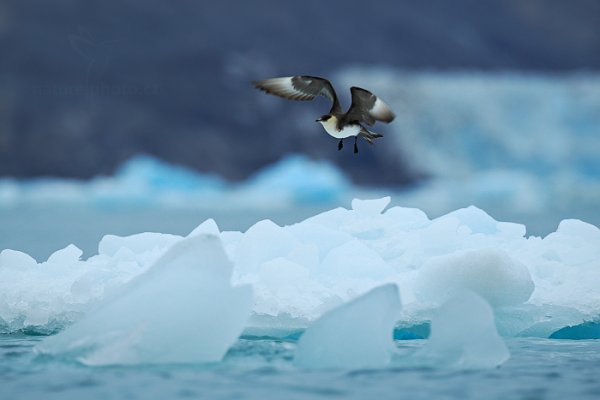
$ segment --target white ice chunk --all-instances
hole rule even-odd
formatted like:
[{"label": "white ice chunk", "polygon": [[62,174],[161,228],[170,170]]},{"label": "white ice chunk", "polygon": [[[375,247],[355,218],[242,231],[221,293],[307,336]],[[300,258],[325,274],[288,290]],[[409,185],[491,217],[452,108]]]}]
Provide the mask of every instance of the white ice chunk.
[{"label": "white ice chunk", "polygon": [[498,222],[497,225],[498,230],[501,232],[503,236],[510,238],[524,237],[526,233],[526,226],[522,224],[506,222]]},{"label": "white ice chunk", "polygon": [[78,322],[57,335],[46,339],[36,348],[43,353],[69,355],[88,365],[139,364],[144,363],[199,363],[219,361],[241,333],[252,306],[252,296],[250,287],[231,287],[230,282],[232,267],[224,252],[219,238],[213,235],[202,234],[184,239],[176,243],[146,272],[124,286],[118,295],[107,301],[94,312],[90,313]]},{"label": "white ice chunk", "polygon": [[263,220],[258,222],[248,229],[241,239],[237,247],[235,260],[236,271],[242,275],[250,273],[256,272],[262,263],[273,259],[279,257],[287,256],[298,243],[292,235],[288,231],[269,220]]},{"label": "white ice chunk", "polygon": [[52,264],[64,265],[65,266],[71,265],[79,261],[81,256],[83,253],[81,249],[72,244],[70,244],[64,248],[55,252],[48,257],[47,263]]},{"label": "white ice chunk", "polygon": [[98,247],[100,255],[114,256],[117,251],[122,248],[126,248],[136,254],[139,254],[160,248],[166,248],[181,240],[181,236],[150,232],[146,232],[123,237],[112,235],[105,235],[100,242]]},{"label": "white ice chunk", "polygon": [[318,306],[319,299],[311,290],[315,285],[310,279],[310,273],[308,269],[301,265],[283,258],[277,258],[262,264],[259,272],[258,281],[254,285],[254,290],[256,303],[253,311],[255,314],[277,316],[280,314],[286,314],[290,316],[296,316],[299,309],[301,316],[303,311],[309,308]]},{"label": "white ice chunk", "polygon": [[387,207],[391,200],[391,196],[388,196],[378,199],[360,200],[362,199],[353,199],[351,203],[353,210],[359,213],[367,215],[377,215],[381,214],[386,207]]},{"label": "white ice chunk", "polygon": [[383,279],[393,275],[394,271],[381,257],[377,252],[371,249],[356,238],[339,246],[331,250],[324,259],[320,267],[319,273],[333,277],[335,281],[348,278]]},{"label": "white ice chunk", "polygon": [[438,218],[440,220],[455,218],[461,223],[459,224],[469,228],[472,233],[494,234],[498,232],[498,222],[495,220],[488,214],[484,211],[474,206],[470,206],[468,207],[456,210]]},{"label": "white ice chunk", "polygon": [[445,303],[437,312],[431,322],[431,333],[428,341],[424,347],[416,353],[416,359],[434,365],[465,369],[493,368],[509,360],[510,354],[505,344],[496,329],[493,311],[487,302],[475,293],[465,292]]},{"label": "white ice chunk", "polygon": [[421,209],[402,207],[393,207],[385,211],[384,216],[389,219],[388,223],[393,224],[404,231],[411,230],[422,227],[429,223],[429,219],[425,213]]},{"label": "white ice chunk", "polygon": [[577,265],[584,265],[597,259],[600,255],[600,229],[592,225],[579,220],[571,219],[561,221],[556,232],[551,233],[542,241],[549,245],[549,251],[555,253],[557,259],[565,261],[568,260],[568,265],[572,266]]},{"label": "white ice chunk", "polygon": [[261,283],[270,287],[279,289],[284,288],[287,286],[294,286],[298,283],[309,279],[309,269],[283,258],[277,258],[262,265],[259,274]]},{"label": "white ice chunk", "polygon": [[37,266],[37,262],[34,258],[23,252],[18,251],[9,249],[5,249],[0,252],[0,269],[6,268],[21,269],[33,268]]},{"label": "white ice chunk", "polygon": [[389,364],[394,349],[393,338],[393,330],[401,309],[399,294],[397,286],[393,284],[387,284],[376,288],[365,294],[328,312],[312,324],[304,333],[298,343],[294,361],[296,365],[302,368],[317,369],[345,369],[378,368],[383,367]]},{"label": "white ice chunk", "polygon": [[[322,258],[332,249],[352,240],[352,236],[345,232],[315,223],[307,222],[305,221],[288,227],[288,231],[293,234],[295,238],[303,243],[309,244],[318,248],[319,257]],[[318,237],[318,241],[314,239]]]},{"label": "white ice chunk", "polygon": [[337,207],[337,208],[327,211],[321,213],[314,216],[308,218],[301,223],[304,224],[315,224],[324,226],[332,229],[339,230],[340,227],[352,217],[353,212],[342,207]]},{"label": "white ice chunk", "polygon": [[[536,289],[530,302],[539,306],[552,305],[573,308],[587,315],[586,319],[591,320],[596,318],[600,310],[600,247],[600,229],[594,226],[578,220],[563,220],[557,230],[544,238],[529,238],[526,249],[521,250],[522,257],[526,260],[534,278]],[[583,320],[573,318],[568,325],[579,325]]]},{"label": "white ice chunk", "polygon": [[567,219],[562,221],[561,221],[557,230],[557,233],[592,241],[600,241],[600,229],[594,225],[575,219]]},{"label": "white ice chunk", "polygon": [[210,218],[203,222],[192,231],[187,237],[195,236],[199,234],[211,234],[216,236],[220,235],[220,231],[218,226],[214,219]]},{"label": "white ice chunk", "polygon": [[446,256],[441,256],[433,258],[423,266],[416,283],[416,295],[421,301],[433,304],[441,304],[465,290],[469,290],[479,295],[488,301],[493,307],[523,304],[528,300],[535,288],[529,272],[525,266],[502,250],[493,248],[457,252]]}]

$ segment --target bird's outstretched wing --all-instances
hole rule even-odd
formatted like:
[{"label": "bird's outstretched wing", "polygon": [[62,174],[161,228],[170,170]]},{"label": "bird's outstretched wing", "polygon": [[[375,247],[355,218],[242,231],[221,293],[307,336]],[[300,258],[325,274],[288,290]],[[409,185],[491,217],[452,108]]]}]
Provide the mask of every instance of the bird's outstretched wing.
[{"label": "bird's outstretched wing", "polygon": [[294,76],[288,77],[273,78],[254,82],[255,87],[268,93],[292,100],[312,100],[318,96],[323,96],[331,100],[333,104],[330,113],[337,112],[341,112],[341,108],[336,94],[331,83],[327,80],[322,78],[310,76]]},{"label": "bird's outstretched wing", "polygon": [[348,111],[346,117],[349,122],[354,121],[363,122],[369,125],[373,125],[377,121],[381,121],[389,124],[395,118],[395,114],[391,110],[387,104],[370,92],[364,89],[356,87],[351,87],[352,104]]}]

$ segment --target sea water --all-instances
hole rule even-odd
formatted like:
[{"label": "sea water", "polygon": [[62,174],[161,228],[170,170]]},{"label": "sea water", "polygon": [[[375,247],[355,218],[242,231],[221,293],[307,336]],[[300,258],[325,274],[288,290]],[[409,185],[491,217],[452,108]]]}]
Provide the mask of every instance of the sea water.
[{"label": "sea water", "polygon": [[397,351],[389,367],[376,369],[310,371],[293,367],[293,357],[297,342],[271,339],[241,338],[229,351],[222,362],[203,365],[172,365],[117,367],[89,367],[57,357],[38,355],[33,350],[45,337],[20,334],[0,336],[0,398],[5,399],[135,399],[291,399],[366,398],[389,399],[407,398],[414,399],[600,399],[600,340],[582,340],[578,341],[524,338],[505,339],[512,357],[496,369],[474,370],[457,370],[429,367],[412,367],[406,364],[406,357],[425,345],[425,340],[401,340],[395,342]]}]

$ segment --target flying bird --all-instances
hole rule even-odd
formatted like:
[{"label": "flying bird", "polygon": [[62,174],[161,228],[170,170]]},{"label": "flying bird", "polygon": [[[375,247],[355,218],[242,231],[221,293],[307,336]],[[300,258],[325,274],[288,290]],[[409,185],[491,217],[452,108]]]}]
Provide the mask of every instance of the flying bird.
[{"label": "flying bird", "polygon": [[292,76],[267,79],[253,82],[255,87],[270,94],[293,100],[300,100],[304,101],[311,100],[321,95],[332,101],[332,106],[328,114],[323,115],[315,122],[320,122],[328,134],[339,140],[338,150],[343,149],[343,142],[345,138],[354,137],[354,153],[358,153],[357,141],[359,136],[372,145],[374,139],[384,136],[371,131],[364,126],[371,126],[377,121],[388,123],[394,121],[395,115],[386,103],[367,90],[357,87],[350,87],[352,102],[347,112],[343,112],[336,93],[331,83],[323,78],[311,76]]}]

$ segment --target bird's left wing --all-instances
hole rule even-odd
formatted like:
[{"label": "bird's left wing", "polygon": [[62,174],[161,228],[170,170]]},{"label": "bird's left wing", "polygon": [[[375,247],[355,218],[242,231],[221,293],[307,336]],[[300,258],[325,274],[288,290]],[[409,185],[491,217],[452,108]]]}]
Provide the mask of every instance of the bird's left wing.
[{"label": "bird's left wing", "polygon": [[340,111],[339,101],[331,83],[327,80],[322,78],[310,76],[294,76],[288,77],[273,78],[254,82],[255,87],[268,93],[292,100],[312,100],[318,96],[323,96],[329,99],[333,102],[332,111]]},{"label": "bird's left wing", "polygon": [[391,110],[388,105],[372,93],[364,89],[356,87],[351,87],[352,103],[346,118],[350,121],[366,122],[369,125],[373,125],[376,121],[380,121],[388,123],[392,122],[396,115]]}]

